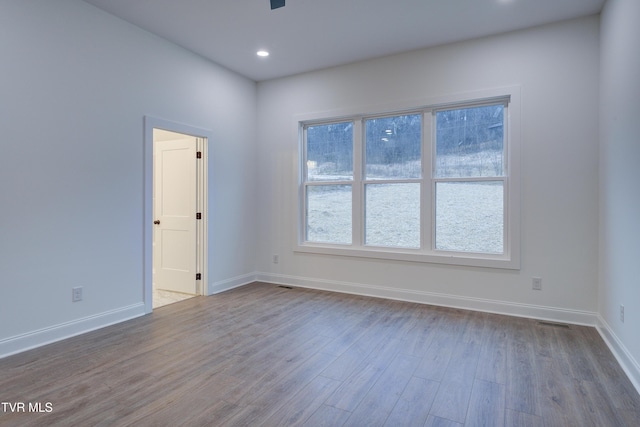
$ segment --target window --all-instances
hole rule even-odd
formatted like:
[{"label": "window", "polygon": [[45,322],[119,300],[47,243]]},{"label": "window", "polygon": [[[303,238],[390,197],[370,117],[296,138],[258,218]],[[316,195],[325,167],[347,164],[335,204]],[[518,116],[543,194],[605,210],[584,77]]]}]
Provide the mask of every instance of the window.
[{"label": "window", "polygon": [[353,123],[347,122],[320,125],[306,126],[306,133],[305,221],[305,241],[316,242],[346,244],[352,243],[352,199],[353,177]]},{"label": "window", "polygon": [[422,114],[409,114],[389,117],[365,119],[364,194],[364,245],[393,247],[420,248],[420,203],[422,166],[421,143]]},{"label": "window", "polygon": [[467,108],[458,108],[435,111],[435,157],[433,179],[435,186],[435,249],[453,251],[498,254],[504,253],[504,104],[496,104]]},{"label": "window", "polygon": [[406,260],[519,269],[517,166],[517,139],[511,129],[519,117],[510,114],[515,95],[504,95],[477,100],[446,103],[393,114],[355,115],[337,120],[302,120],[298,122],[301,138],[300,223],[298,237],[298,251]]}]

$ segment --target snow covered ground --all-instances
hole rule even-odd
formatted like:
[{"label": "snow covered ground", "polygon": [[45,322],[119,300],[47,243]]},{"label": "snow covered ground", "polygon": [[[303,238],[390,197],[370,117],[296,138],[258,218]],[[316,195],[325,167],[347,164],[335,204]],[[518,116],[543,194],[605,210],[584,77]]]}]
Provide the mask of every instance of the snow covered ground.
[{"label": "snow covered ground", "polygon": [[[435,213],[435,249],[490,253],[503,253],[503,190],[501,182],[440,182],[436,186],[437,198]],[[420,248],[420,229],[419,184],[373,184],[367,186],[366,193],[365,239],[367,245],[413,248]],[[310,187],[307,206],[308,216],[307,241],[326,242],[350,244],[352,235],[351,186]],[[429,211],[427,222],[432,218]]]}]

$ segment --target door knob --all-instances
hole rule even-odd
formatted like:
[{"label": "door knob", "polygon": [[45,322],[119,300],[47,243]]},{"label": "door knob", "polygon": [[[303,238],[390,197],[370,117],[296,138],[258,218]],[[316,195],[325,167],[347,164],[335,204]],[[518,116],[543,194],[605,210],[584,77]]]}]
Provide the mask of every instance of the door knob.
[{"label": "door knob", "polygon": [[160,220],[155,220],[153,223],[157,225],[161,224],[160,223]]}]

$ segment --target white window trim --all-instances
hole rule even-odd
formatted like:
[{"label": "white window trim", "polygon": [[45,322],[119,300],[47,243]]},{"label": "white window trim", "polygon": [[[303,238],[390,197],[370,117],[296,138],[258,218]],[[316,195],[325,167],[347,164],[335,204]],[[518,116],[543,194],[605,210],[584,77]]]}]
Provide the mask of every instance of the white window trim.
[{"label": "white window trim", "polygon": [[[371,106],[295,116],[295,134],[299,143],[297,162],[297,179],[295,204],[298,212],[295,232],[294,252],[402,261],[507,269],[520,269],[520,157],[521,99],[519,86],[501,88],[455,94],[395,105]],[[356,132],[355,126],[362,127],[361,117],[387,116],[423,111],[423,141],[431,141],[432,121],[428,116],[434,110],[449,106],[462,107],[484,104],[509,97],[508,107],[505,111],[506,136],[505,155],[506,169],[504,207],[504,254],[488,254],[434,250],[433,234],[435,217],[433,198],[433,189],[436,180],[429,168],[433,167],[432,159],[434,144],[423,150],[423,171],[430,175],[422,177],[421,206],[428,208],[421,210],[421,231],[422,249],[409,249],[386,247],[364,246],[363,223],[363,213],[353,209],[352,232],[354,245],[319,243],[305,241],[305,215],[304,186],[306,170],[304,163],[306,146],[303,140],[303,126],[310,124],[318,124],[354,120],[354,135],[363,134]],[[364,205],[363,178],[354,172],[354,179],[348,183],[353,186],[353,197],[360,199],[360,206]],[[354,144],[354,171],[362,169],[362,140]],[[488,178],[497,181],[503,178]]]}]

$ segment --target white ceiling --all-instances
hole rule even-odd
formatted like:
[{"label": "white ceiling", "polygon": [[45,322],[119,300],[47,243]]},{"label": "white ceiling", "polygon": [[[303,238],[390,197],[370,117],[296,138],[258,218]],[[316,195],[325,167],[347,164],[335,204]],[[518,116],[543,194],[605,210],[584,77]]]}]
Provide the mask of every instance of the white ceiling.
[{"label": "white ceiling", "polygon": [[[84,0],[91,4],[256,81],[260,81],[422,48],[510,31],[577,17],[600,13],[605,0],[286,0],[286,7],[270,11],[269,0]],[[256,52],[260,49],[266,49],[272,54],[266,58],[258,58]]]}]

